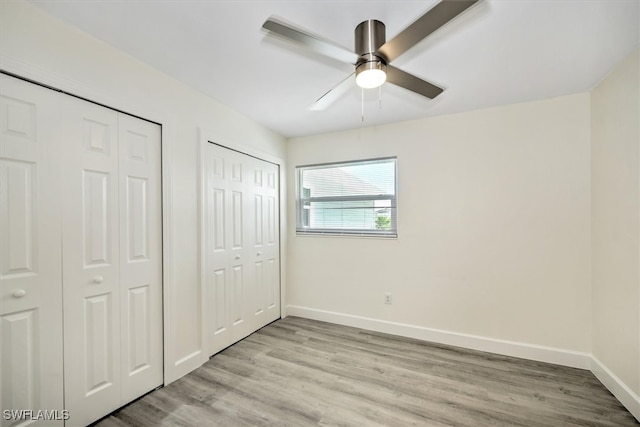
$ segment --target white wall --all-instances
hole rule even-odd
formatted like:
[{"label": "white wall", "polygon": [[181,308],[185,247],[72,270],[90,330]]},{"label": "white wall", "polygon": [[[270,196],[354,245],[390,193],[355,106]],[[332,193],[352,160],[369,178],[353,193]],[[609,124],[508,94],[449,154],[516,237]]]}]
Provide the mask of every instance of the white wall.
[{"label": "white wall", "polygon": [[[591,346],[590,235],[590,110],[589,93],[344,132],[292,139],[287,146],[289,218],[295,218],[294,167],[298,165],[386,156],[398,156],[399,202],[398,240],[351,238],[297,237],[293,221],[288,231],[287,313],[296,314],[493,351],[586,367]],[[393,293],[393,305],[383,304],[383,292]]]},{"label": "white wall", "polygon": [[593,289],[593,354],[595,361],[594,371],[599,377],[627,407],[635,408],[635,415],[640,419],[640,341],[640,121],[640,54],[638,49],[592,91],[592,265]]},{"label": "white wall", "polygon": [[201,311],[199,269],[198,192],[198,144],[204,139],[213,139],[219,143],[267,157],[271,160],[285,158],[284,139],[215,101],[202,95],[125,54],[47,15],[35,7],[20,1],[1,1],[0,12],[0,66],[4,70],[51,85],[126,112],[158,122],[162,125],[165,241],[165,374],[167,383],[174,380],[202,363],[208,357],[202,351]]}]

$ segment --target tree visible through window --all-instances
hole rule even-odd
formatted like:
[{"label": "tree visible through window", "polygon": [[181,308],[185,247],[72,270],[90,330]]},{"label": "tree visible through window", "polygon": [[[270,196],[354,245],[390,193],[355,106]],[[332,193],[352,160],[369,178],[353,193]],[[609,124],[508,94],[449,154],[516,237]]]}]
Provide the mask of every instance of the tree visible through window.
[{"label": "tree visible through window", "polygon": [[297,167],[297,234],[351,234],[395,237],[397,233],[396,180],[396,158],[379,159]]}]

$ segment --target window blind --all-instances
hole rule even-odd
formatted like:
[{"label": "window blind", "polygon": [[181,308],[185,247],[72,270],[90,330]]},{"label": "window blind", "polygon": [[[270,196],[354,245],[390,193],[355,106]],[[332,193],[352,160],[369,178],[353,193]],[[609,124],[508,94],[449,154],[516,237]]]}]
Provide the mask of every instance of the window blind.
[{"label": "window blind", "polygon": [[305,234],[352,235],[397,237],[397,162],[396,158],[366,160],[297,167],[296,191],[297,195],[297,234]]}]

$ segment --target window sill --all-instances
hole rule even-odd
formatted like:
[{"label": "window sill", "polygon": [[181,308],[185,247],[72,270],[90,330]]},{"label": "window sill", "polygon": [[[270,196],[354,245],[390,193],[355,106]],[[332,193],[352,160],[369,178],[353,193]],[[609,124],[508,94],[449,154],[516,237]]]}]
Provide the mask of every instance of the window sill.
[{"label": "window sill", "polygon": [[303,237],[316,237],[339,238],[359,238],[368,239],[395,240],[399,239],[397,234],[360,233],[350,233],[328,232],[306,232],[296,231],[296,236]]}]

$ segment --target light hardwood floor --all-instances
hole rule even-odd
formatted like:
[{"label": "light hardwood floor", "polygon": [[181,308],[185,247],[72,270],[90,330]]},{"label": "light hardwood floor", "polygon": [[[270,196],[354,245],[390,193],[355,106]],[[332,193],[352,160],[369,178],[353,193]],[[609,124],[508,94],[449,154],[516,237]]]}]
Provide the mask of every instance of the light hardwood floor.
[{"label": "light hardwood floor", "polygon": [[99,427],[136,426],[304,426],[327,425],[356,426],[542,426],[609,426],[616,427],[640,425],[632,416],[589,371],[457,348],[300,318],[289,317],[273,323],[211,358],[205,365],[168,386],[150,393],[99,422]]}]

